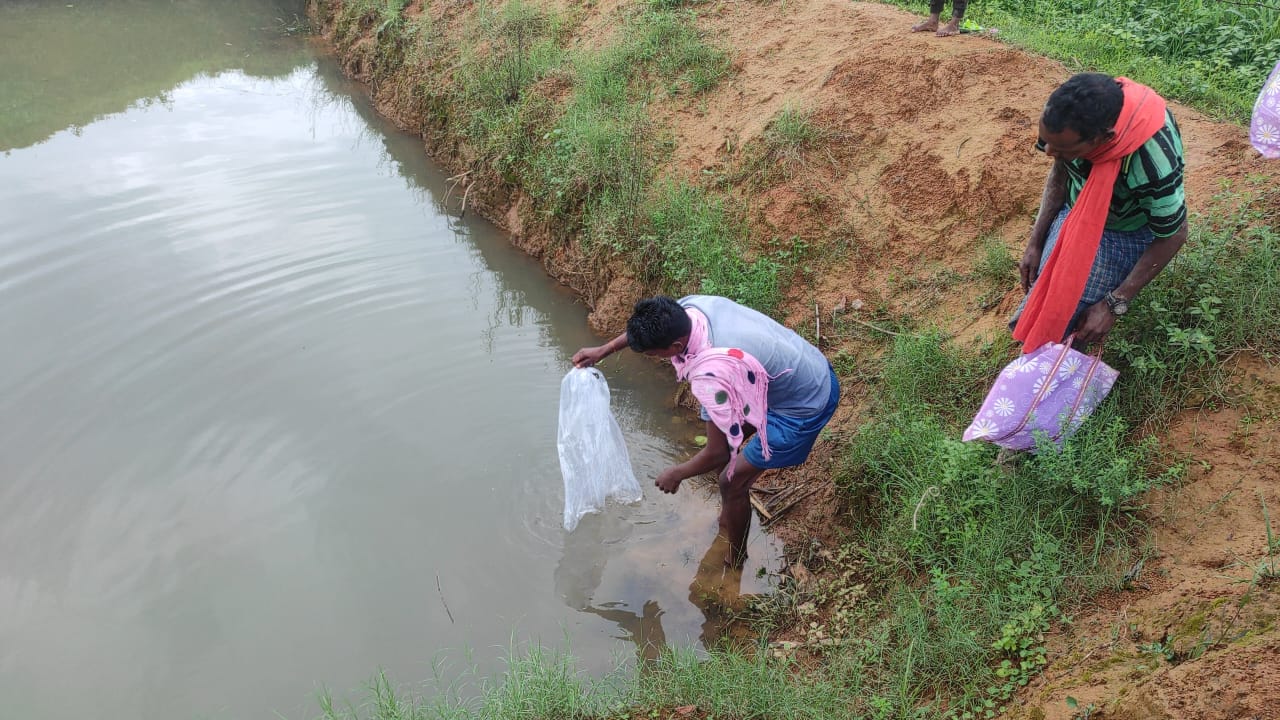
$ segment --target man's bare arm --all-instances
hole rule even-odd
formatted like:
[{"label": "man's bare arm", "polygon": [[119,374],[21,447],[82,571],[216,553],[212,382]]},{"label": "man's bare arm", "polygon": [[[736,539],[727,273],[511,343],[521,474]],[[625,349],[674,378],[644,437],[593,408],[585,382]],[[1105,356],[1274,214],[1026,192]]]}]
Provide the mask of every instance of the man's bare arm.
[{"label": "man's bare arm", "polygon": [[1184,221],[1180,228],[1172,235],[1165,238],[1156,238],[1143,253],[1127,277],[1113,292],[1116,296],[1126,299],[1132,299],[1153,279],[1163,270],[1186,242],[1188,235],[1188,224]]},{"label": "man's bare arm", "polygon": [[[1185,243],[1188,235],[1188,228],[1186,222],[1171,236],[1153,240],[1125,279],[1112,293],[1118,297],[1129,301],[1144,287],[1161,272]],[[1104,340],[1115,324],[1116,318],[1105,299],[1089,307],[1084,313],[1075,334],[1081,344],[1087,345]]]},{"label": "man's bare arm", "polygon": [[628,345],[627,335],[625,332],[604,344],[599,346],[583,348],[576,352],[572,357],[572,361],[575,366],[580,368],[589,367],[597,363]]},{"label": "man's bare arm", "polygon": [[1019,263],[1019,272],[1023,291],[1028,291],[1038,275],[1040,263],[1049,230],[1058,213],[1066,202],[1067,194],[1067,172],[1063,162],[1055,160],[1047,176],[1038,213],[1032,227],[1027,246],[1022,259]]}]

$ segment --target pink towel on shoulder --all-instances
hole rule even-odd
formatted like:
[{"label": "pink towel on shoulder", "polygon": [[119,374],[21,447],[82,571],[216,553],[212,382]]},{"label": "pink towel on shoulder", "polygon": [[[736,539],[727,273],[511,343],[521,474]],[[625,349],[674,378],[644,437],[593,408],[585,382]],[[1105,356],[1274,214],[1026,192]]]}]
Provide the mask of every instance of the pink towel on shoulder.
[{"label": "pink towel on shoulder", "polygon": [[691,391],[706,410],[712,421],[726,436],[732,452],[727,470],[727,477],[732,478],[735,462],[749,424],[755,428],[761,440],[762,454],[766,460],[771,456],[767,438],[767,395],[769,376],[756,358],[738,348],[706,348],[691,358],[686,357],[677,367],[677,378],[690,381]]}]

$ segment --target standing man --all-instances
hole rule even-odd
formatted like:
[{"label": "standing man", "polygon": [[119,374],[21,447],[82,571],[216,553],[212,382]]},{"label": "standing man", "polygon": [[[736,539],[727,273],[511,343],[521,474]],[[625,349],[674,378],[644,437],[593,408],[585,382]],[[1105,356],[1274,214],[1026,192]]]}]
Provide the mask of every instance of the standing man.
[{"label": "standing man", "polygon": [[1074,331],[1078,344],[1087,345],[1105,339],[1119,316],[1124,315],[1137,294],[1167,265],[1188,238],[1183,180],[1184,161],[1181,134],[1163,99],[1151,89],[1127,79],[1083,72],[1072,77],[1051,93],[1040,120],[1038,148],[1054,160],[1045,184],[1040,208],[1019,266],[1022,288],[1029,293],[1011,321],[1014,336],[1028,354],[1047,342],[1060,342]]},{"label": "standing man", "polygon": [[935,32],[935,36],[942,37],[954,36],[961,32],[960,26],[969,0],[952,0],[952,17],[945,25],[939,26],[941,14],[944,7],[944,0],[930,0],[930,15],[927,19],[912,26],[911,32]]},{"label": "standing man", "polygon": [[791,330],[759,312],[722,297],[695,294],[677,301],[664,295],[641,300],[635,306],[625,332],[603,345],[579,350],[572,359],[576,367],[589,367],[626,346],[646,356],[670,359],[680,380],[688,380],[694,396],[702,403],[702,417],[706,423],[707,444],[689,460],[662,471],[654,484],[665,493],[675,493],[684,479],[718,470],[722,506],[719,520],[720,534],[729,542],[725,564],[739,569],[744,564],[750,523],[749,487],[764,470],[801,465],[807,458],[818,435],[834,413],[840,397],[840,385],[831,366],[821,351]]}]

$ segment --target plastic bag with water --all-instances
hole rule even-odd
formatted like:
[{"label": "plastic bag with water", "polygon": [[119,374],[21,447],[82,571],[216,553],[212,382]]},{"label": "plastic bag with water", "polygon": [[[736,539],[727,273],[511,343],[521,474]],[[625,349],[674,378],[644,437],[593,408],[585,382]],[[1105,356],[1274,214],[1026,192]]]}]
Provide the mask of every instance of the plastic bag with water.
[{"label": "plastic bag with water", "polygon": [[632,470],[623,435],[610,409],[610,392],[603,374],[595,368],[574,368],[562,379],[557,445],[565,492],[564,528],[571,532],[585,514],[602,510],[608,498],[628,504],[642,499],[642,492]]}]

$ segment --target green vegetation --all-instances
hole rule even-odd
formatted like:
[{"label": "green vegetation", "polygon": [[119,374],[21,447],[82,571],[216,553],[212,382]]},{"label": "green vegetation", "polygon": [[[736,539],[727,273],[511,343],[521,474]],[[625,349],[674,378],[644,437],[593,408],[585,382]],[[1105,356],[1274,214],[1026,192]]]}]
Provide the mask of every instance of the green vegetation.
[{"label": "green vegetation", "polygon": [[986,390],[985,385],[1008,356],[1002,344],[974,349],[956,347],[934,332],[919,336],[899,336],[887,356],[879,383],[880,405],[849,445],[837,484],[874,518],[853,543],[865,566],[870,599],[868,626],[836,630],[878,642],[877,650],[853,666],[860,678],[876,678],[864,711],[869,717],[983,717],[1000,706],[1046,662],[1041,641],[1051,622],[1064,616],[1064,598],[1108,585],[1116,559],[1129,545],[1130,521],[1114,509],[1122,502],[1171,475],[1153,472],[1154,447],[1126,442],[1127,425],[1106,407],[1060,453],[1049,450],[1000,465],[992,446],[962,443],[956,438]]},{"label": "green vegetation", "polygon": [[[674,293],[699,290],[724,294],[767,311],[775,305],[778,293],[777,264],[768,258],[748,262],[745,225],[732,208],[695,186],[657,178],[655,170],[667,151],[659,130],[650,120],[647,107],[655,95],[694,96],[715,86],[729,71],[728,55],[703,40],[687,11],[653,6],[627,14],[614,43],[600,49],[569,51],[564,44],[574,21],[519,0],[477,6],[454,62],[423,14],[411,22],[396,22],[402,3],[363,0],[342,5],[333,18],[337,42],[350,46],[360,33],[376,27],[382,39],[372,60],[375,81],[411,62],[419,80],[408,90],[423,104],[424,114],[466,140],[476,174],[490,173],[525,190],[535,202],[537,214],[552,221],[561,236],[577,236],[588,254],[621,258],[633,273]],[[452,85],[435,79],[452,72]]]},{"label": "green vegetation", "polygon": [[335,25],[336,34],[341,42],[351,42],[366,28],[373,28],[377,36],[403,26],[404,20],[402,13],[404,8],[408,4],[408,0],[347,0],[343,4],[341,13]]},{"label": "green vegetation", "polygon": [[827,133],[813,121],[812,112],[806,109],[798,109],[787,104],[773,120],[764,132],[765,161],[783,169],[787,174],[804,163],[804,153],[826,139]]},{"label": "green vegetation", "polygon": [[[994,0],[970,5],[966,19],[998,30],[1001,38],[1063,61],[1076,70],[1094,70],[1128,77],[1149,85],[1166,95],[1223,117],[1246,122],[1259,89],[1280,54],[1280,5],[1264,2],[1223,2],[1216,0]],[[894,0],[897,4],[923,13],[919,1]]]},{"label": "green vegetation", "polygon": [[649,233],[640,238],[636,251],[657,259],[653,264],[673,290],[688,286],[688,279],[700,278],[698,289],[702,292],[727,296],[756,308],[773,308],[779,297],[779,264],[771,258],[764,257],[749,261],[744,258],[746,244],[746,227],[735,213],[729,212],[721,199],[696,186],[668,182],[659,188],[647,208]]},{"label": "green vegetation", "polygon": [[1275,310],[1280,304],[1280,212],[1277,208],[1277,190],[1258,177],[1237,188],[1227,188],[1214,202],[1212,212],[1191,217],[1189,242],[1165,271],[1143,292],[1131,318],[1119,325],[1108,346],[1120,361],[1117,365],[1129,378],[1116,388],[1123,414],[1134,420],[1161,421],[1188,403],[1220,404],[1227,399],[1220,361],[1245,348],[1268,354],[1280,350],[1280,317]]}]

